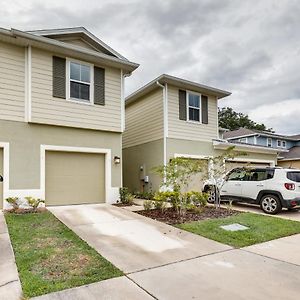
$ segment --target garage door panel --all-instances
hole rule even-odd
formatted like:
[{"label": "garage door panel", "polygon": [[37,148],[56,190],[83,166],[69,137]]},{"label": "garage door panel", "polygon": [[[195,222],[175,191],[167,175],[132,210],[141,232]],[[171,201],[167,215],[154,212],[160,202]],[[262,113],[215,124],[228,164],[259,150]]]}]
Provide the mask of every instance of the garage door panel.
[{"label": "garage door panel", "polygon": [[270,165],[269,163],[259,162],[242,162],[232,161],[228,162],[228,160],[225,165],[226,167],[226,171],[229,171],[235,168],[248,167],[270,167]]},{"label": "garage door panel", "polygon": [[91,203],[98,203],[105,202],[105,154],[62,152],[58,152],[50,151],[46,153],[46,205],[59,205]]}]

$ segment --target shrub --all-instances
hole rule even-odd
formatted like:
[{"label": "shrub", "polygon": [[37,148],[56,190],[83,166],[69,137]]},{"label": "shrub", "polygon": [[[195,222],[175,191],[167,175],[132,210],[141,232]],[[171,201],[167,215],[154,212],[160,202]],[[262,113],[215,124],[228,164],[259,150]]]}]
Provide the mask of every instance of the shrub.
[{"label": "shrub", "polygon": [[13,209],[13,211],[18,210],[19,208],[19,198],[17,197],[9,197],[5,199],[8,203],[12,205]]},{"label": "shrub", "polygon": [[199,192],[193,191],[191,191],[186,193],[186,197],[188,202],[195,205],[197,207],[202,207],[206,206],[208,197],[208,194],[206,193]]},{"label": "shrub", "polygon": [[28,204],[32,209],[35,212],[40,204],[41,203],[45,203],[45,201],[41,199],[37,198],[34,198],[30,196],[24,198],[27,200]]},{"label": "shrub", "polygon": [[153,206],[153,202],[155,202],[150,200],[145,200],[143,203],[144,210],[147,211],[151,210]]},{"label": "shrub", "polygon": [[134,195],[130,194],[132,193],[127,193],[125,196],[125,202],[123,203],[127,204],[132,205],[134,201],[134,197],[135,199]]},{"label": "shrub", "polygon": [[171,203],[171,204],[174,209],[178,209],[180,202],[180,193],[178,192],[170,191],[166,191],[164,192],[157,192],[154,197],[155,202],[156,201],[160,201],[167,202]]},{"label": "shrub", "polygon": [[167,206],[167,202],[160,200],[156,200],[152,201],[152,203],[153,204],[155,209],[159,209],[159,210],[163,211],[165,210]]},{"label": "shrub", "polygon": [[122,187],[120,188],[119,189],[120,202],[122,203],[126,203],[126,197],[129,193],[129,189],[126,187]]},{"label": "shrub", "polygon": [[151,200],[155,199],[154,198],[154,193],[151,191],[147,191],[149,192],[136,192],[132,193],[134,194],[136,198]]}]

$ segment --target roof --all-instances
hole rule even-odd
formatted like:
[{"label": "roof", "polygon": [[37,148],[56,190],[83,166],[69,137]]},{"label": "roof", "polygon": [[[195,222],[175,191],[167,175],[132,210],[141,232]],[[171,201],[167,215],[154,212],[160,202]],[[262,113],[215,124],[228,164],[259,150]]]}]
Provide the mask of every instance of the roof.
[{"label": "roof", "polygon": [[[79,57],[79,59],[83,59],[95,61],[106,66],[121,68],[125,74],[129,74],[137,68],[139,64],[129,61],[93,35],[83,27],[77,27],[73,28],[69,28],[31,31],[29,32],[13,29],[8,30],[0,27],[0,40],[10,42],[18,45],[25,46],[31,45],[32,46],[41,49],[60,53],[64,55]],[[86,48],[61,41],[53,38],[54,35],[70,34],[71,35],[75,34],[75,33],[80,35],[94,44],[95,47],[96,43],[100,49],[105,49],[104,53],[96,50]]]},{"label": "roof", "polygon": [[231,95],[231,93],[227,91],[208,86],[180,78],[176,77],[166,74],[162,74],[156,78],[140,88],[128,96],[125,100],[127,105],[135,101],[141,97],[145,95],[159,87],[157,83],[164,85],[165,84],[170,84],[183,89],[192,90],[197,92],[204,93],[218,97],[220,99],[225,97]]},{"label": "roof", "polygon": [[280,155],[282,159],[280,160],[300,160],[300,146],[296,146],[291,148],[290,148],[288,152],[282,153]]},{"label": "roof", "polygon": [[116,51],[110,47],[101,40],[94,35],[84,27],[74,27],[70,28],[65,28],[51,29],[37,30],[27,31],[28,33],[41,36],[52,38],[65,36],[69,36],[71,35],[80,37],[85,40],[97,49],[98,48],[103,51],[103,49],[106,54],[112,55],[121,59],[127,60],[126,58]]},{"label": "roof", "polygon": [[224,139],[233,139],[242,137],[253,136],[257,136],[257,135],[269,137],[278,138],[289,140],[296,141],[300,140],[300,135],[282,135],[266,131],[255,130],[255,129],[240,128],[238,129],[233,131],[229,131],[224,133]]}]

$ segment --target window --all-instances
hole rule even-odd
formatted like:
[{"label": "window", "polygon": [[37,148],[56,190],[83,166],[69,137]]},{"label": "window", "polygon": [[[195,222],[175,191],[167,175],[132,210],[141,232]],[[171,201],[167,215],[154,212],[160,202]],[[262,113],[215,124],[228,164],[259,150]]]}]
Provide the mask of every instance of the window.
[{"label": "window", "polygon": [[247,177],[247,181],[262,181],[266,180],[271,179],[274,177],[274,171],[273,169],[267,170],[269,169],[256,169],[248,172]]},{"label": "window", "polygon": [[277,147],[284,148],[286,148],[286,141],[282,140],[277,140]]},{"label": "window", "polygon": [[92,68],[90,65],[72,61],[69,61],[69,85],[68,89],[69,93],[69,99],[80,101],[87,103],[92,102]]},{"label": "window", "polygon": [[187,100],[188,116],[188,120],[191,121],[200,122],[200,96],[201,95],[188,92],[187,93]]},{"label": "window", "polygon": [[296,182],[300,182],[300,172],[296,171],[292,172],[287,172],[287,178],[291,180],[292,181]]},{"label": "window", "polygon": [[272,139],[271,138],[267,138],[267,145],[268,147],[272,147]]},{"label": "window", "polygon": [[230,172],[227,178],[228,181],[240,181],[244,180],[247,174],[247,173],[245,169],[234,169],[234,170]]}]

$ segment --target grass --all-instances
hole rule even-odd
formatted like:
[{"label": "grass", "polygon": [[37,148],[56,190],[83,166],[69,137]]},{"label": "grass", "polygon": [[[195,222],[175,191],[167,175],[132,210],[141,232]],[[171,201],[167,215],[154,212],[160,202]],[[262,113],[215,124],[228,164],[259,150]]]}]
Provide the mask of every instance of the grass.
[{"label": "grass", "polygon": [[[242,213],[235,216],[219,219],[200,221],[180,224],[176,226],[182,229],[228,245],[239,248],[287,236],[300,233],[300,222],[288,220],[267,216],[250,213]],[[230,232],[219,227],[222,225],[228,225],[234,223],[239,223],[250,228],[243,231]]]},{"label": "grass", "polygon": [[18,270],[22,285],[23,293],[25,297],[32,297],[73,287],[91,283],[123,275],[123,273],[100,255],[85,242],[63,224],[53,215],[49,212],[18,215],[14,214],[6,214],[5,216],[15,255]]}]

